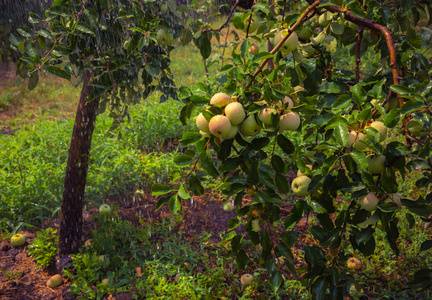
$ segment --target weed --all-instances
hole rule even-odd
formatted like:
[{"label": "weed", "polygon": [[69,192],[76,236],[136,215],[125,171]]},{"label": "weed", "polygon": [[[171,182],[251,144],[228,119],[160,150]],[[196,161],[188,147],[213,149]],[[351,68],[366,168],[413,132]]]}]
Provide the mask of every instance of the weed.
[{"label": "weed", "polygon": [[32,244],[28,246],[29,250],[29,255],[33,257],[36,261],[37,265],[44,268],[48,268],[53,266],[55,258],[57,254],[58,236],[57,231],[52,228],[48,228],[45,230],[37,231],[37,237]]}]

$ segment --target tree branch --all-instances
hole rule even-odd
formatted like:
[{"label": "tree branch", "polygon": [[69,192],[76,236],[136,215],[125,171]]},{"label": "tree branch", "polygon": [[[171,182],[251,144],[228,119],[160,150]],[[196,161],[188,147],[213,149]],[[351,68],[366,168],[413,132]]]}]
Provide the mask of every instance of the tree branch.
[{"label": "tree branch", "polygon": [[363,32],[364,28],[363,26],[360,26],[357,40],[356,49],[356,57],[355,68],[356,78],[356,82],[357,84],[360,80],[360,64],[361,60],[360,55],[361,44],[363,36]]},{"label": "tree branch", "polygon": [[[387,27],[355,16],[344,8],[342,7],[331,5],[329,5],[324,7],[327,10],[334,13],[343,13],[346,20],[354,23],[360,26],[366,27],[372,30],[380,32],[385,38],[390,57],[390,65],[392,73],[393,81],[395,85],[400,85],[400,78],[399,69],[397,63],[397,59],[396,52],[394,44],[390,30]],[[407,145],[410,148],[412,145],[412,141],[419,142],[418,140],[413,138],[410,134],[407,128],[407,124],[409,120],[409,116],[407,114],[403,119],[404,131],[406,139]],[[400,94],[396,94],[399,103],[399,107],[402,107],[404,105],[404,101]]]}]

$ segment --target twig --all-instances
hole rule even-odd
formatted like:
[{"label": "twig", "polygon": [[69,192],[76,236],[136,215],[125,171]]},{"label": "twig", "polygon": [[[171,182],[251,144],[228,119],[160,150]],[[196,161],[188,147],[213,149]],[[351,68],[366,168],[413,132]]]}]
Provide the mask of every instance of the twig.
[{"label": "twig", "polygon": [[[314,14],[317,14],[320,15],[324,13],[318,8],[314,8]],[[307,0],[307,2],[311,5],[315,2],[312,0]]]},{"label": "twig", "polygon": [[358,31],[358,35],[356,47],[356,57],[355,68],[356,78],[356,82],[357,84],[360,80],[360,64],[361,60],[360,55],[361,44],[363,36],[363,33],[364,27],[362,26],[361,25]]},{"label": "twig", "polygon": [[226,34],[225,39],[224,46],[222,56],[221,65],[222,63],[221,68],[224,64],[224,57],[225,51],[227,47],[227,40],[229,33],[230,29],[230,25],[229,27],[228,25]]}]

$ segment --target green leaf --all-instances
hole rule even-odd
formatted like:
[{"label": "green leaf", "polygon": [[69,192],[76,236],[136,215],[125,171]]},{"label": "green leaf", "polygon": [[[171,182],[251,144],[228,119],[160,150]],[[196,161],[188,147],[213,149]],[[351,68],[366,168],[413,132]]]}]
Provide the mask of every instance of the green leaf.
[{"label": "green leaf", "polygon": [[279,134],[277,137],[277,143],[284,153],[289,154],[290,154],[294,153],[295,149],[295,148],[292,142],[282,134]]},{"label": "green leaf", "polygon": [[351,158],[355,161],[360,168],[362,170],[366,172],[368,168],[368,164],[366,154],[356,149],[352,149],[350,153]]},{"label": "green leaf", "polygon": [[56,66],[48,66],[47,69],[48,72],[58,77],[63,78],[69,80],[70,80],[71,76],[69,73],[63,70]]},{"label": "green leaf", "polygon": [[200,181],[195,174],[191,174],[188,178],[186,183],[189,190],[191,190],[193,194],[198,196],[204,194],[204,189]]},{"label": "green leaf", "polygon": [[203,151],[200,156],[200,163],[203,169],[210,175],[215,178],[219,176],[219,172],[218,171],[214,165],[213,159],[212,159],[208,150],[207,151]]},{"label": "green leaf", "polygon": [[337,142],[343,147],[344,147],[347,145],[348,141],[348,135],[349,137],[348,129],[346,125],[339,123],[334,129],[334,130],[333,134],[336,139]]},{"label": "green leaf", "polygon": [[82,32],[85,33],[93,35],[95,34],[93,30],[88,25],[84,23],[79,23],[76,28],[77,30]]},{"label": "green leaf", "polygon": [[253,57],[252,62],[255,62],[253,63],[269,58],[273,58],[274,56],[274,54],[271,54],[267,52],[261,52],[257,54]]},{"label": "green leaf", "polygon": [[156,196],[166,194],[170,192],[171,192],[171,188],[169,186],[160,184],[153,184],[151,188],[152,194],[152,196]]},{"label": "green leaf", "polygon": [[326,292],[327,294],[328,283],[326,278],[324,277],[318,277],[312,284],[311,290],[312,298],[312,299],[317,300],[325,300]]},{"label": "green leaf", "polygon": [[285,169],[285,164],[282,158],[276,154],[272,156],[271,161],[272,168],[277,172],[279,173],[283,173]]},{"label": "green leaf", "polygon": [[204,58],[202,59],[206,59],[210,56],[211,52],[211,45],[210,41],[207,37],[201,36],[198,40],[196,44],[200,51],[201,55]]},{"label": "green leaf", "polygon": [[32,43],[31,43],[27,40],[26,39],[24,46],[25,51],[30,57],[35,58],[37,55],[36,49]]},{"label": "green leaf", "polygon": [[421,248],[420,249],[421,251],[425,251],[431,248],[432,248],[432,240],[428,240],[426,241],[421,244]]},{"label": "green leaf", "polygon": [[182,210],[182,206],[180,198],[178,196],[174,196],[170,198],[169,202],[169,206],[170,210],[173,214],[177,214]]},{"label": "green leaf", "polygon": [[28,89],[30,90],[34,89],[37,85],[39,79],[38,72],[36,71],[32,73],[29,79],[28,85]]},{"label": "green leaf", "polygon": [[240,249],[237,254],[236,257],[236,262],[238,267],[243,270],[245,269],[249,261],[249,258],[243,249]]},{"label": "green leaf", "polygon": [[359,107],[363,105],[363,104],[367,99],[367,94],[363,87],[362,87],[360,83],[359,83],[350,88],[353,96],[354,101]]},{"label": "green leaf", "polygon": [[168,196],[166,196],[159,199],[155,207],[155,209],[156,211],[160,209],[164,204],[170,201],[170,199],[174,196],[170,195]]},{"label": "green leaf", "polygon": [[285,194],[289,192],[289,185],[288,181],[284,175],[277,173],[275,175],[275,183],[280,193]]},{"label": "green leaf", "polygon": [[278,270],[272,272],[269,278],[269,281],[274,291],[276,292],[279,288],[283,282],[282,273]]},{"label": "green leaf", "polygon": [[402,96],[405,96],[413,94],[413,92],[410,88],[404,87],[406,86],[397,85],[393,84],[395,85],[391,85],[390,88],[392,91]]},{"label": "green leaf", "polygon": [[178,196],[181,198],[187,200],[185,199],[190,199],[191,197],[191,196],[184,185],[185,184],[182,184],[179,189],[178,192]]},{"label": "green leaf", "polygon": [[423,109],[427,107],[423,102],[417,101],[408,101],[408,102],[404,104],[400,110],[400,113],[403,115],[417,111]]},{"label": "green leaf", "polygon": [[185,166],[190,164],[193,163],[193,158],[187,155],[179,155],[174,158],[174,163],[181,166]]}]

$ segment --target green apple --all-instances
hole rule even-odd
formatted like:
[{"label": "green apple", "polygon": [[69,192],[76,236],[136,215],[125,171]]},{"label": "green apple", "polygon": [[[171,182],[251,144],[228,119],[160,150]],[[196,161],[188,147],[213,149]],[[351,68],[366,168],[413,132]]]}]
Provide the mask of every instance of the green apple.
[{"label": "green apple", "polygon": [[102,204],[99,208],[99,212],[102,214],[110,214],[111,212],[111,207],[107,204]]},{"label": "green apple", "polygon": [[293,107],[294,106],[294,102],[293,101],[289,96],[285,96],[284,101],[284,103],[288,103],[287,109],[288,107],[288,109]]},{"label": "green apple", "polygon": [[231,127],[228,133],[225,134],[220,137],[227,140],[230,139],[231,139],[235,137],[238,131],[238,126],[236,125],[231,125]]},{"label": "green apple", "polygon": [[252,227],[252,231],[257,232],[261,231],[261,228],[259,223],[259,219],[254,219],[254,221],[253,219],[251,223]]},{"label": "green apple", "polygon": [[318,21],[318,22],[321,27],[326,27],[331,21],[333,17],[333,14],[331,12],[327,11],[319,16]]},{"label": "green apple", "polygon": [[255,55],[259,53],[259,48],[256,44],[252,44],[249,48],[248,52],[252,54],[253,55]]},{"label": "green apple", "polygon": [[359,269],[361,266],[361,261],[357,258],[352,257],[347,260],[347,267],[350,269]]},{"label": "green apple", "polygon": [[104,255],[100,255],[98,258],[100,265],[101,263],[104,267],[108,267],[110,264],[109,258],[108,257]]},{"label": "green apple", "polygon": [[304,26],[301,30],[297,32],[298,36],[303,39],[307,40],[311,38],[313,34],[313,31],[311,27],[309,26]]},{"label": "green apple", "polygon": [[[260,17],[254,14],[250,14],[244,21],[244,27],[243,31],[245,32],[248,30],[249,33],[253,33],[254,32],[259,28],[261,21]],[[250,26],[249,24],[250,22]],[[249,25],[249,29],[248,27]]]},{"label": "green apple", "polygon": [[361,287],[359,291],[354,284],[350,288],[349,292],[350,298],[351,296],[353,300],[360,300],[361,297],[365,296],[364,291]]},{"label": "green apple", "polygon": [[[297,172],[297,177],[304,176],[307,174],[303,172],[299,169]],[[306,167],[308,167],[311,171],[313,167],[311,166],[313,165],[306,165]]]},{"label": "green apple", "polygon": [[62,282],[62,276],[59,274],[55,274],[57,275],[54,275],[50,278],[48,279],[47,284],[48,287],[53,288],[60,286]]},{"label": "green apple", "polygon": [[378,156],[369,156],[367,157],[368,167],[368,172],[371,174],[381,174],[385,169],[385,162],[386,158],[384,155],[380,155]]},{"label": "green apple", "polygon": [[209,129],[211,133],[215,136],[220,137],[222,137],[226,135],[230,132],[232,126],[230,121],[226,116],[222,115],[214,115],[210,120],[209,125]]},{"label": "green apple", "polygon": [[249,286],[252,282],[254,278],[253,275],[249,274],[245,274],[243,275],[242,275],[240,280],[241,280],[242,285],[247,286]]},{"label": "green apple", "polygon": [[[297,48],[298,44],[298,37],[297,35],[294,31],[279,49],[280,52],[281,50],[282,55],[285,56],[292,52],[293,50]],[[286,29],[282,30],[277,33],[276,34],[274,38],[273,43],[275,46],[284,38],[288,35],[288,31],[289,30]]]},{"label": "green apple", "polygon": [[297,129],[300,125],[300,116],[297,114],[293,112],[288,112],[280,117],[279,127],[281,132],[289,130],[293,131]]},{"label": "green apple", "polygon": [[377,99],[374,99],[369,102],[375,107],[377,107],[380,103],[381,102]]},{"label": "green apple", "polygon": [[364,139],[366,137],[363,133],[354,131],[352,131],[349,133],[347,145],[345,146],[350,147],[354,142],[354,146],[360,151],[363,151],[367,146],[367,144],[363,141],[361,140]]},{"label": "green apple", "polygon": [[163,29],[159,29],[157,32],[157,43],[161,46],[168,46],[172,45],[173,41],[173,35],[167,30]]},{"label": "green apple", "polygon": [[225,116],[228,117],[232,125],[237,125],[241,123],[245,118],[246,114],[242,104],[238,102],[233,102],[228,104],[225,108],[224,113],[225,111]]},{"label": "green apple", "polygon": [[384,124],[383,122],[379,121],[375,121],[371,123],[370,126],[371,127],[378,131],[380,136],[380,142],[384,141],[387,137],[387,128]]},{"label": "green apple", "polygon": [[377,209],[377,205],[378,207],[379,200],[373,192],[369,192],[365,197],[360,200],[360,204],[362,208],[366,210],[371,212]]},{"label": "green apple", "polygon": [[230,103],[231,103],[231,97],[225,93],[216,93],[215,96],[214,94],[210,100],[210,104],[213,105],[220,106],[218,107],[223,108],[226,106]]},{"label": "green apple", "polygon": [[20,233],[13,235],[10,240],[11,244],[13,247],[17,247],[21,246],[25,244],[26,239],[24,235]]},{"label": "green apple", "polygon": [[206,133],[210,133],[209,127],[209,123],[202,113],[201,113],[197,116],[196,120],[196,124],[199,130],[204,132]]},{"label": "green apple", "polygon": [[235,207],[234,206],[231,202],[228,202],[224,204],[223,208],[225,212],[230,212],[234,211]]},{"label": "green apple", "polygon": [[299,196],[305,196],[309,195],[308,189],[309,183],[310,185],[311,179],[307,176],[303,175],[295,178],[292,183],[292,189],[295,194]]},{"label": "green apple", "polygon": [[245,136],[254,136],[260,133],[261,131],[261,126],[256,122],[255,117],[254,115],[250,115],[239,125],[239,129],[242,135]]},{"label": "green apple", "polygon": [[276,109],[267,107],[267,108],[262,109],[258,114],[258,119],[263,123],[269,125],[271,124],[271,115],[273,114],[277,114],[277,113]]}]

